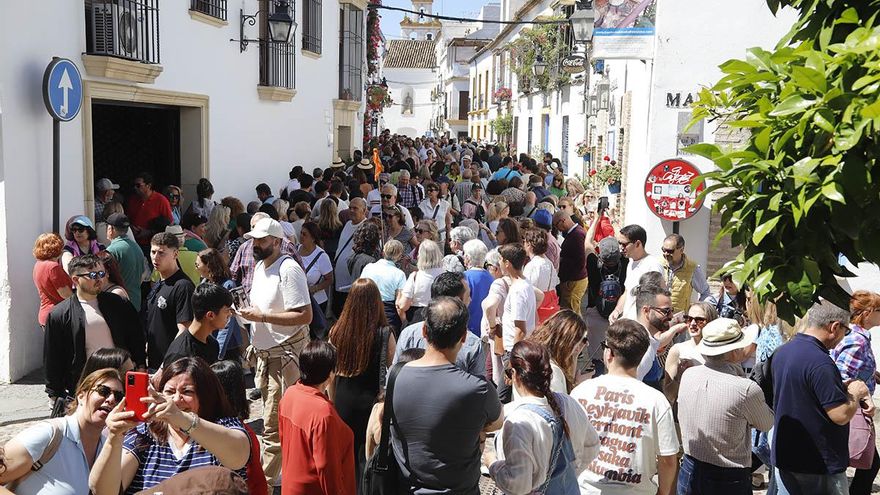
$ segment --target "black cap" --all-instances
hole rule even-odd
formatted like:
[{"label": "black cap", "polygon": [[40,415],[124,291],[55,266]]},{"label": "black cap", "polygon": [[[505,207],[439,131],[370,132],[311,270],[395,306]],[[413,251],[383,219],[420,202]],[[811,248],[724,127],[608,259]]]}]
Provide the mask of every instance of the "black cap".
[{"label": "black cap", "polygon": [[124,214],[120,213],[115,213],[106,218],[106,224],[116,227],[122,228],[126,228],[130,227],[130,221],[128,217]]}]

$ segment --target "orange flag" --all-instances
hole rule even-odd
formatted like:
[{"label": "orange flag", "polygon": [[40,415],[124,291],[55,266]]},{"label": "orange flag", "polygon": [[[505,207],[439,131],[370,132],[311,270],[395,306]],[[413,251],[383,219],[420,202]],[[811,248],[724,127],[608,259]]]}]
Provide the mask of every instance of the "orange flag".
[{"label": "orange flag", "polygon": [[378,184],[379,178],[379,174],[383,173],[383,168],[382,163],[379,157],[379,153],[378,148],[374,148],[372,154],[372,159],[374,166],[374,179]]}]

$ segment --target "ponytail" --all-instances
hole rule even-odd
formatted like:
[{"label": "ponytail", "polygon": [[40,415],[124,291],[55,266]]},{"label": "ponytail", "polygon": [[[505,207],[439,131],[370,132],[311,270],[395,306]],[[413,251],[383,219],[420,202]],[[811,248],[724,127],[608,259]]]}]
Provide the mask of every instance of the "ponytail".
[{"label": "ponytail", "polygon": [[544,396],[556,418],[562,423],[564,434],[568,437],[570,432],[560,404],[551,388],[552,372],[549,353],[545,347],[537,343],[525,340],[516,343],[511,351],[510,366],[517,371],[520,382],[529,390]]}]

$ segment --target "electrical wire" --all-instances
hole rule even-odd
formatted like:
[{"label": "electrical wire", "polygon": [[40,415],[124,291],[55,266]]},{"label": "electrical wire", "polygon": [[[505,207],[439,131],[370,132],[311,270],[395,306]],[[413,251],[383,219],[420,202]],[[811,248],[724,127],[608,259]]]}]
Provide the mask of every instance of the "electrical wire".
[{"label": "electrical wire", "polygon": [[374,4],[369,4],[367,8],[376,9],[380,9],[403,12],[423,17],[436,19],[463,22],[477,22],[490,24],[513,25],[552,25],[569,24],[570,20],[566,19],[554,20],[511,21],[499,20],[466,18],[433,14],[420,11],[415,11],[398,7]]}]

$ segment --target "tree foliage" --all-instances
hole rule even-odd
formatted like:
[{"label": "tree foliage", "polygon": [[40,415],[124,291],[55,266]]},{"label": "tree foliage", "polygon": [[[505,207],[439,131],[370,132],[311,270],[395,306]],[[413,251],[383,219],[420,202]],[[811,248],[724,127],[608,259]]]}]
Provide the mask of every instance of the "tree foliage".
[{"label": "tree foliage", "polygon": [[786,6],[799,10],[799,20],[773,51],[751,48],[745,60],[730,60],[720,66],[725,76],[712,87],[703,89],[694,108],[694,121],[705,118],[752,131],[745,149],[725,150],[710,144],[697,144],[689,150],[713,160],[718,169],[699,178],[711,182],[705,194],[719,189],[725,192],[715,205],[722,215],[720,236],[729,234],[734,244],[743,248],[739,257],[724,267],[740,282],[749,282],[761,301],[776,301],[780,316],[789,321],[803,314],[820,296],[847,308],[848,296],[834,277],[853,275],[839,263],[839,254],[854,262],[880,262],[880,175],[878,137],[880,126],[880,21],[880,0],[766,0],[773,13]]}]

